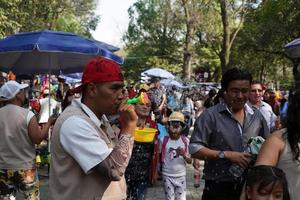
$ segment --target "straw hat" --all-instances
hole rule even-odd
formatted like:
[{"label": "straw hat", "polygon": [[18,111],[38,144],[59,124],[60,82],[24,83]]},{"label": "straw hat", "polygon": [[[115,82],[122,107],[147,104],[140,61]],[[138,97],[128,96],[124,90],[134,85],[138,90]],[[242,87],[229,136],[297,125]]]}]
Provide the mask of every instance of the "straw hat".
[{"label": "straw hat", "polygon": [[185,124],[185,119],[184,115],[180,112],[172,112],[170,116],[169,117],[168,122],[174,121],[178,121],[184,124]]}]

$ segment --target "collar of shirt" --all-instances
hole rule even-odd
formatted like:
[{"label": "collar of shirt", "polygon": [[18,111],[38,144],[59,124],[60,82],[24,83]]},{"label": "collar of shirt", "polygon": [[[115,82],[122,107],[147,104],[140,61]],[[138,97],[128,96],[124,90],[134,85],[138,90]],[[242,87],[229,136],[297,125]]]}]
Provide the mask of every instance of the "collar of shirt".
[{"label": "collar of shirt", "polygon": [[[218,112],[222,112],[226,111],[230,113],[232,116],[232,113],[227,105],[228,104],[222,103],[221,103],[218,109]],[[247,115],[248,114],[252,115],[254,114],[254,110],[246,103],[244,106],[244,109]]]},{"label": "collar of shirt", "polygon": [[[246,114],[245,118],[246,117],[247,117],[248,114],[251,115],[255,114],[254,113],[253,109],[249,106],[248,107],[247,102],[244,106],[244,110]],[[225,111],[226,110],[228,112],[232,115],[233,115],[231,111],[227,105],[228,104],[223,103],[223,107],[222,105],[221,110]],[[241,124],[237,122],[237,125],[239,129],[240,134],[243,135],[243,128]]]},{"label": "collar of shirt", "polygon": [[81,98],[77,98],[79,99],[74,99],[72,102],[72,106],[78,107],[82,109],[96,125],[98,127],[102,126],[100,125],[102,124],[106,121],[108,121],[107,117],[104,114],[100,120],[91,109],[83,103],[81,102]]},{"label": "collar of shirt", "polygon": [[248,106],[255,109],[260,109],[261,108],[265,106],[265,102],[261,101],[260,102],[260,103],[258,108],[254,105],[248,100],[247,103]]}]

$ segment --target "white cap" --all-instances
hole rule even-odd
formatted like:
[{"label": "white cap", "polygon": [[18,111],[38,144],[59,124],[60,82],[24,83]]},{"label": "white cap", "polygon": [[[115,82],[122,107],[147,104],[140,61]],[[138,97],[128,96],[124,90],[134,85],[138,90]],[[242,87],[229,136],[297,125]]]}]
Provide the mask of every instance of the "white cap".
[{"label": "white cap", "polygon": [[28,84],[19,84],[18,82],[14,81],[7,81],[0,89],[0,100],[3,101],[9,100],[13,99],[20,90],[28,87]]}]

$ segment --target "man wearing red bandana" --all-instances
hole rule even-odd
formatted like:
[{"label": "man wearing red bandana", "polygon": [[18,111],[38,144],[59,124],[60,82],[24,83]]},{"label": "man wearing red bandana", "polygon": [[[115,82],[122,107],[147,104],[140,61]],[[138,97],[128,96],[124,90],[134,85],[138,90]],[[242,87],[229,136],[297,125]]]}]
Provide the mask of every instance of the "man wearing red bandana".
[{"label": "man wearing red bandana", "polygon": [[[124,177],[124,173],[129,161],[131,155],[133,144],[133,134],[137,121],[137,116],[132,105],[124,103],[124,97],[122,91],[124,86],[122,73],[120,67],[114,62],[108,59],[98,58],[89,62],[85,67],[82,78],[82,85],[76,90],[80,90],[82,94],[82,98],[73,100],[72,104],[65,109],[63,113],[59,116],[53,129],[53,133],[51,147],[50,189],[50,199],[61,200],[80,200],[84,199],[121,200],[126,199],[126,186]],[[118,113],[123,120],[122,129],[118,133],[109,125],[106,115],[114,115]]]}]

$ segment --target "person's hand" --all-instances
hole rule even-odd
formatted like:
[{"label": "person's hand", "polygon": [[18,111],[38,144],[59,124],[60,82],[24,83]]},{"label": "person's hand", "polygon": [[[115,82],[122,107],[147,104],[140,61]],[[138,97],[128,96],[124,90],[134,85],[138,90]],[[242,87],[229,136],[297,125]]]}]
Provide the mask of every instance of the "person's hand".
[{"label": "person's hand", "polygon": [[193,166],[195,169],[199,169],[200,167],[200,160],[193,158]]},{"label": "person's hand", "polygon": [[139,123],[137,123],[137,126],[140,130],[145,128],[146,127],[146,123],[147,122],[143,121]]},{"label": "person's hand", "polygon": [[251,155],[249,153],[241,152],[229,151],[225,151],[225,158],[229,160],[233,163],[238,165],[244,168],[246,168],[251,160]]},{"label": "person's hand", "polygon": [[138,129],[141,130],[145,128],[145,124],[140,124],[142,125],[138,125]]},{"label": "person's hand", "polygon": [[162,111],[163,110],[163,106],[162,105],[158,107],[158,111]]},{"label": "person's hand", "polygon": [[53,115],[49,117],[48,122],[50,126],[55,124],[56,120],[57,120],[57,116],[56,116]]},{"label": "person's hand", "polygon": [[185,150],[183,148],[179,147],[176,149],[177,154],[181,156],[184,156],[185,154]]},{"label": "person's hand", "polygon": [[122,129],[121,133],[128,133],[133,134],[135,128],[137,123],[138,117],[135,111],[134,106],[130,104],[126,104],[124,101],[119,107],[118,111],[121,119],[122,119]]}]

